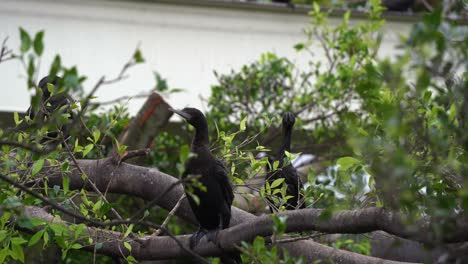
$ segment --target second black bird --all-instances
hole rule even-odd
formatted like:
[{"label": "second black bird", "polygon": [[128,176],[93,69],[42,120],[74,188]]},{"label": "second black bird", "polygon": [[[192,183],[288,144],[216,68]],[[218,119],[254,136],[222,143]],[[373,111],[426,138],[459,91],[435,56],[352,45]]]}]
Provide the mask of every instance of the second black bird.
[{"label": "second black bird", "polygon": [[[293,210],[299,208],[304,208],[305,206],[301,192],[303,186],[301,181],[294,166],[290,163],[286,165],[283,163],[286,156],[285,151],[291,152],[291,143],[292,131],[295,121],[295,116],[290,112],[286,112],[283,116],[282,120],[283,136],[282,142],[277,155],[274,159],[270,159],[270,165],[273,166],[274,161],[278,161],[278,166],[276,170],[270,170],[266,176],[266,180],[270,185],[277,179],[283,178],[287,186],[286,192],[286,196],[293,196],[286,201],[285,208],[288,210]],[[273,212],[279,210],[280,203],[275,202],[275,199],[268,198],[270,205],[270,210]],[[282,194],[278,193],[275,195],[278,199],[282,198]]]}]

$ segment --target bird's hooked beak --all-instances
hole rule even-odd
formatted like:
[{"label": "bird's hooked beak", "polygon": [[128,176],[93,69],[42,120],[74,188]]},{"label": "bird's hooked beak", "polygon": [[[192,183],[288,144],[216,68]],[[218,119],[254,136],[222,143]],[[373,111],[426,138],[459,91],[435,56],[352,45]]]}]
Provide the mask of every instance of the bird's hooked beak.
[{"label": "bird's hooked beak", "polygon": [[180,110],[177,110],[172,108],[168,108],[168,110],[179,115],[183,118],[187,120],[191,118],[191,115],[187,113]]}]

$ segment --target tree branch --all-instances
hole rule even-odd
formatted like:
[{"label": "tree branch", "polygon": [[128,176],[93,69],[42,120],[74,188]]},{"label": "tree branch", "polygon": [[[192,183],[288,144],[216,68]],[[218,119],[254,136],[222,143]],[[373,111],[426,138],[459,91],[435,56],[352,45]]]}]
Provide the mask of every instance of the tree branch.
[{"label": "tree branch", "polygon": [[[110,192],[132,195],[151,201],[158,197],[161,193],[165,193],[164,199],[157,199],[160,206],[168,210],[174,208],[183,193],[183,189],[176,178],[163,173],[156,169],[137,166],[124,163],[117,167],[108,158],[98,160],[78,160],[79,164],[91,180],[95,183],[97,188],[102,189],[108,187]],[[407,228],[395,214],[386,212],[379,208],[370,208],[361,210],[337,212],[325,222],[319,221],[322,209],[308,209],[281,213],[288,216],[287,224],[288,232],[293,232],[299,230],[313,230],[330,233],[363,233],[375,230],[382,230],[405,237],[410,237],[419,241],[427,241],[431,239],[430,225],[421,225],[416,229]],[[225,242],[223,246],[228,246],[233,240],[246,239],[256,235],[270,235],[272,227],[270,216],[257,217],[233,206],[232,213],[231,226],[243,224],[241,228],[246,228],[247,223],[260,227],[253,233],[249,227],[244,231],[238,227],[234,227],[235,232],[225,231],[220,232],[220,235],[229,232]],[[298,241],[284,244],[288,251],[297,256],[304,255],[308,260],[332,258],[338,261],[344,259],[345,252],[335,250],[311,241]],[[183,200],[177,212],[178,216],[193,223],[197,223],[186,200]],[[467,227],[462,225],[457,231],[462,234],[445,233],[442,240],[446,242],[467,240],[466,233]],[[79,173],[75,173],[70,176],[70,189],[80,189],[86,186]],[[58,174],[50,176],[48,180],[49,185],[61,185],[62,177]],[[420,229],[426,234],[418,234]],[[348,263],[365,263],[357,261]],[[165,192],[169,188],[173,189],[169,192]]]},{"label": "tree branch", "polygon": [[[189,252],[183,249],[181,245],[188,245],[190,236],[186,235],[176,236],[175,239],[167,236],[149,236],[133,239],[125,236],[121,233],[113,231],[99,229],[94,227],[85,227],[85,233],[81,236],[93,238],[93,243],[100,243],[102,246],[98,248],[92,245],[83,247],[84,250],[115,257],[128,256],[130,253],[124,246],[124,241],[130,244],[132,249],[130,254],[138,260],[154,260],[171,259],[193,257]],[[334,249],[317,243],[309,243],[313,252],[317,259],[327,259],[338,262],[357,263],[403,264],[403,262],[390,261],[372,257],[365,256],[351,252]],[[68,223],[58,219],[51,215],[41,208],[33,206],[27,206],[23,208],[27,217],[31,217],[38,218],[50,223],[55,223],[67,225]],[[203,238],[194,250],[197,255],[206,256],[218,256],[222,253],[219,247]],[[229,239],[229,234],[219,238],[222,245]],[[222,232],[226,234],[235,232],[235,228],[231,228]],[[301,255],[308,254],[305,250]]]}]

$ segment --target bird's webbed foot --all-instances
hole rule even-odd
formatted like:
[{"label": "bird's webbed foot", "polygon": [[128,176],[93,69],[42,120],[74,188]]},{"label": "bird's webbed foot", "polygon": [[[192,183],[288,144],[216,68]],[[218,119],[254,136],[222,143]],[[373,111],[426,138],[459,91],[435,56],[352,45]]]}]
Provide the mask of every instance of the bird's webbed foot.
[{"label": "bird's webbed foot", "polygon": [[189,244],[190,249],[192,249],[197,246],[197,245],[199,242],[207,233],[206,231],[200,228],[199,230],[190,237],[190,246]]}]

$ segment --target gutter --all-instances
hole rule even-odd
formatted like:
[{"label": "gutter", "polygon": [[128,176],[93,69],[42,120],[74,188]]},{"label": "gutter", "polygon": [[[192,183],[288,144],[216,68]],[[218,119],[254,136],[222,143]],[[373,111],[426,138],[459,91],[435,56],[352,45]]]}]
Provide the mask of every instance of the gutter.
[{"label": "gutter", "polygon": [[[232,0],[133,0],[133,2],[160,3],[164,4],[190,6],[209,8],[214,8],[233,9],[256,12],[278,13],[282,14],[301,15],[301,16],[308,15],[309,11],[313,9],[313,7],[309,5],[295,5],[291,7],[281,3],[261,2],[244,2]],[[390,11],[384,11],[382,17],[386,20],[396,22],[406,22],[415,23],[422,20],[423,14],[421,13],[398,12]],[[331,10],[330,17],[342,17],[348,9],[338,9],[322,8],[323,11]],[[355,19],[366,19],[367,15],[364,11],[352,10],[351,13],[351,17]],[[468,25],[468,18],[458,18],[450,20],[461,25]],[[123,1],[128,2],[128,0],[116,0],[119,1]]]}]

